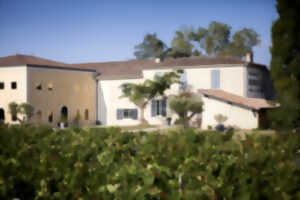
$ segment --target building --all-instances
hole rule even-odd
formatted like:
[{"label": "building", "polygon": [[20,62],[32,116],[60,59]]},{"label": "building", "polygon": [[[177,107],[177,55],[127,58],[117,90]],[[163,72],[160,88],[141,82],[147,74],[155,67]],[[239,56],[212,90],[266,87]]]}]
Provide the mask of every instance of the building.
[{"label": "building", "polygon": [[[12,101],[29,103],[42,112],[42,117],[34,117],[41,123],[50,123],[54,125],[59,122],[60,117],[67,107],[69,122],[79,112],[83,117],[82,124],[92,124],[97,121],[104,125],[135,125],[139,123],[139,109],[126,98],[119,98],[122,94],[120,87],[122,83],[140,83],[147,79],[153,79],[155,75],[159,75],[177,69],[184,69],[181,79],[191,90],[200,95],[204,104],[204,111],[200,117],[202,121],[202,128],[217,125],[213,117],[217,114],[227,115],[228,119],[225,124],[246,128],[256,128],[266,122],[265,111],[273,107],[267,103],[267,99],[273,99],[273,91],[268,69],[263,65],[254,63],[249,55],[246,61],[227,56],[216,57],[168,58],[162,61],[158,59],[154,60],[136,60],[121,62],[67,64],[30,56],[18,55],[0,58],[0,120],[1,112],[5,113],[5,122],[11,122],[8,111],[8,103]],[[166,99],[154,99],[145,110],[145,118],[151,124],[166,124],[166,117],[172,117],[174,122],[175,117],[168,108]],[[181,85],[174,85],[165,93],[174,94],[179,92]],[[18,89],[11,89],[15,81],[18,85]],[[6,86],[1,90],[1,84]]]}]

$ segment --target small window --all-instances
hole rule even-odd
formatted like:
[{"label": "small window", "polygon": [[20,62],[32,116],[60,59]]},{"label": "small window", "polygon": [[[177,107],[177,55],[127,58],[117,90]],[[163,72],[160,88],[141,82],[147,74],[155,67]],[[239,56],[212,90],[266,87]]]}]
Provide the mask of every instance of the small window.
[{"label": "small window", "polygon": [[5,87],[5,86],[4,82],[0,82],[0,89],[4,89]]},{"label": "small window", "polygon": [[36,89],[38,90],[42,90],[42,84],[40,83],[38,84],[36,84]]},{"label": "small window", "polygon": [[53,89],[53,85],[54,84],[50,83],[48,85],[48,91],[52,91]]},{"label": "small window", "polygon": [[85,120],[89,120],[89,112],[87,108],[85,111]]},{"label": "small window", "polygon": [[52,123],[53,121],[53,112],[50,112],[48,116],[48,122]]},{"label": "small window", "polygon": [[117,109],[117,118],[118,120],[127,119],[132,119],[137,120],[138,116],[138,112],[137,109]]},{"label": "small window", "polygon": [[11,85],[11,89],[17,89],[17,82],[12,82]]},{"label": "small window", "polygon": [[152,117],[159,116],[159,115],[162,116],[166,116],[166,99],[161,99],[163,100],[152,100],[151,107],[151,111]]}]

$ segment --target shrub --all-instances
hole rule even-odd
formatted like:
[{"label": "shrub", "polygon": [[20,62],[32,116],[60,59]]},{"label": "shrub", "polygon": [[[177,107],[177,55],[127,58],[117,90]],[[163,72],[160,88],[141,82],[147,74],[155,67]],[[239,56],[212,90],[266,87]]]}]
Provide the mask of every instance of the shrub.
[{"label": "shrub", "polygon": [[135,133],[123,132],[118,128],[95,128],[87,130],[77,128],[54,131],[50,127],[44,126],[37,127],[29,125],[25,126],[15,125],[16,126],[1,125],[0,130],[0,199],[100,199],[299,199],[300,168],[297,163],[300,138],[299,134],[279,134],[268,136],[247,135],[244,141],[236,141],[232,139],[232,134],[221,134],[183,130],[164,135],[143,132]]}]

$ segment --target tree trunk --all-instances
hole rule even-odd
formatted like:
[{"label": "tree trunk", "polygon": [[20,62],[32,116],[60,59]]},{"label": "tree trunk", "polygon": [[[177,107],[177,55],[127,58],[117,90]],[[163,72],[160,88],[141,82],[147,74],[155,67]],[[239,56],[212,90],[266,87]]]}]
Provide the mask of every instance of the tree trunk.
[{"label": "tree trunk", "polygon": [[141,106],[140,109],[141,112],[140,117],[140,124],[148,124],[148,123],[144,116],[144,111],[146,106],[144,105],[145,106]]}]

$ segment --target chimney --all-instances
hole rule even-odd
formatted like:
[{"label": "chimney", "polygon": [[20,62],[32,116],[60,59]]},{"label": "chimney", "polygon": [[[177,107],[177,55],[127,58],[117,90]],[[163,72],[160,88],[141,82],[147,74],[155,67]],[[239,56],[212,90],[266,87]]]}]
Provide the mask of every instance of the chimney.
[{"label": "chimney", "polygon": [[159,58],[155,58],[155,63],[160,63],[161,61],[161,59]]},{"label": "chimney", "polygon": [[248,52],[248,54],[247,52],[245,56],[246,62],[252,63],[253,61],[253,53],[252,52]]}]

